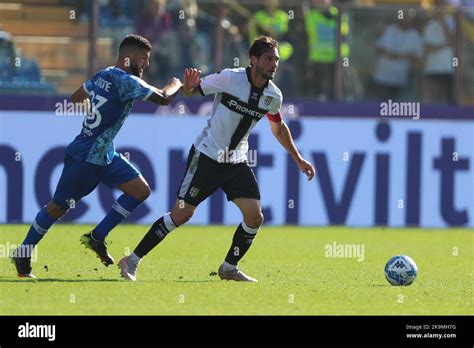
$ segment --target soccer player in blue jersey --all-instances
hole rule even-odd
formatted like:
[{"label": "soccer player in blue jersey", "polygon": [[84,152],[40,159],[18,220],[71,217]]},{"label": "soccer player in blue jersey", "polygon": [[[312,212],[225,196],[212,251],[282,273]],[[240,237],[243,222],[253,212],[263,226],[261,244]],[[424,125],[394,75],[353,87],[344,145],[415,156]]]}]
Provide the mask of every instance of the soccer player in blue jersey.
[{"label": "soccer player in blue jersey", "polygon": [[12,259],[19,277],[33,278],[31,263],[31,253],[52,225],[65,214],[72,205],[94,190],[100,182],[111,188],[118,187],[123,193],[113,205],[111,210],[97,226],[89,233],[84,234],[80,239],[85,246],[95,252],[106,267],[114,262],[113,258],[108,254],[105,239],[108,233],[144,201],[150,194],[149,185],[137,169],[123,156],[115,151],[113,140],[121,128],[131,109],[135,100],[146,100],[163,105],[169,104],[182,87],[181,81],[173,77],[162,90],[157,89],[141,79],[144,69],[148,67],[151,49],[151,43],[146,39],[137,35],[129,35],[120,43],[118,60],[115,65],[100,71],[74,92],[70,100],[75,103],[89,101],[89,111],[80,134],[67,146],[63,170],[53,198],[36,216],[23,243],[13,252]]}]

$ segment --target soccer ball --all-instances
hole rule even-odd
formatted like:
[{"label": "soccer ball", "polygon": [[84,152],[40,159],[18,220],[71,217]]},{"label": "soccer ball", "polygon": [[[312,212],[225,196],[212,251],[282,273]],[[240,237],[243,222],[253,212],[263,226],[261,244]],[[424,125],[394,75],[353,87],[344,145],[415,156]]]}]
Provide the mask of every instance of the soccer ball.
[{"label": "soccer ball", "polygon": [[385,276],[387,280],[391,285],[398,286],[406,286],[412,284],[417,277],[418,271],[417,267],[413,259],[408,256],[404,255],[398,255],[389,259],[385,266]]}]

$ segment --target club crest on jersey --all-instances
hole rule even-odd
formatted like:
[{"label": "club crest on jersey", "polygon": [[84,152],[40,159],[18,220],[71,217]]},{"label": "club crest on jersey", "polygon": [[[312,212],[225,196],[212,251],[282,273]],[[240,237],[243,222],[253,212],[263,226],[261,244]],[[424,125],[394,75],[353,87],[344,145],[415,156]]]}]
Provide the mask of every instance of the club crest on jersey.
[{"label": "club crest on jersey", "polygon": [[273,97],[269,96],[266,96],[264,100],[265,107],[266,106],[268,107],[271,103],[273,101]]},{"label": "club crest on jersey", "polygon": [[189,192],[189,195],[194,198],[197,197],[198,193],[199,195],[199,189],[193,186],[193,188],[192,186]]}]

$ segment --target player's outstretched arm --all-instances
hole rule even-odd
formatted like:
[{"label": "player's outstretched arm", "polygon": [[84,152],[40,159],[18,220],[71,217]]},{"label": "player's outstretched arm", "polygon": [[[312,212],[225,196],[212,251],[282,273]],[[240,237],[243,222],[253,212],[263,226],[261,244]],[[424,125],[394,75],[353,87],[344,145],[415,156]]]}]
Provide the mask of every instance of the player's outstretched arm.
[{"label": "player's outstretched arm", "polygon": [[287,125],[283,120],[275,121],[269,120],[271,127],[272,132],[275,137],[280,143],[288,152],[293,158],[298,167],[302,172],[306,174],[309,181],[314,177],[316,171],[314,167],[310,162],[305,160],[301,155],[295,145],[290,131]]},{"label": "player's outstretched arm", "polygon": [[192,68],[185,69],[184,75],[183,94],[183,95],[187,97],[191,96],[200,95],[201,95],[200,91],[199,90],[199,86],[201,82],[200,75],[201,75],[201,71],[197,69],[193,68]]},{"label": "player's outstretched arm", "polygon": [[84,89],[83,86],[80,86],[71,96],[71,101],[74,103],[81,103],[88,98],[88,95]]},{"label": "player's outstretched arm", "polygon": [[173,99],[175,98],[179,91],[182,87],[182,82],[178,78],[172,77],[168,82],[161,90],[156,88],[154,92],[150,96],[148,99],[150,101],[162,105],[166,105],[170,104]]}]

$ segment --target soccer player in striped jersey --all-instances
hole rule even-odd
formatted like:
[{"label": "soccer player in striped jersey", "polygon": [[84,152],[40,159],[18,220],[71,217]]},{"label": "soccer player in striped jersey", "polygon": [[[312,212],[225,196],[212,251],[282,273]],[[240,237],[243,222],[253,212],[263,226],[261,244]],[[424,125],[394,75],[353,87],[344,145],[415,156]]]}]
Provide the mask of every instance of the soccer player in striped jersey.
[{"label": "soccer player in striped jersey", "polygon": [[212,115],[203,131],[193,144],[189,153],[186,170],[177,193],[177,200],[173,209],[155,222],[131,255],[123,258],[119,262],[122,277],[132,281],[136,280],[137,267],[142,258],[146,255],[173,230],[189,221],[198,205],[218,189],[223,189],[227,196],[227,200],[235,203],[242,213],[244,219],[237,228],[230,248],[218,271],[219,278],[227,280],[256,282],[255,279],[243,273],[238,267],[238,263],[250,247],[263,221],[258,183],[252,170],[247,162],[248,138],[250,132],[259,120],[266,117],[269,121],[273,135],[290,154],[301,171],[311,180],[316,172],[314,166],[302,157],[294,144],[290,131],[281,117],[282,93],[272,81],[278,67],[279,54],[277,41],[265,36],[256,39],[249,51],[251,66],[244,68],[226,69],[201,79],[198,69],[185,69],[183,92],[186,96],[215,94]]}]

